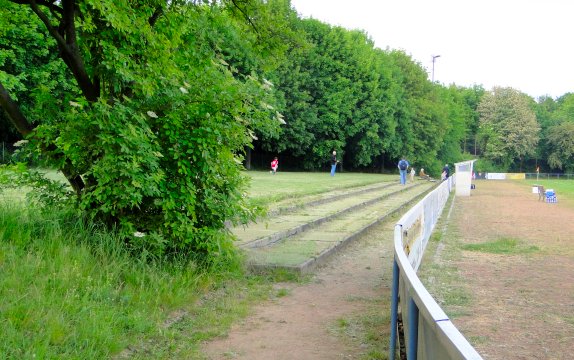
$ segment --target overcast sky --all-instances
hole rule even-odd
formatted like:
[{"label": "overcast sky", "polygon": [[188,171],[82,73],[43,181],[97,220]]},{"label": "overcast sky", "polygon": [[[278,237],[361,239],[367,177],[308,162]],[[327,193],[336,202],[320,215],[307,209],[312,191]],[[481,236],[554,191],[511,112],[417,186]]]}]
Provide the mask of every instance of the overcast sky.
[{"label": "overcast sky", "polygon": [[447,85],[453,83],[463,86],[482,85],[488,90],[495,86],[509,86],[535,97],[549,95],[555,98],[574,91],[574,0],[367,0],[290,0],[293,6],[303,18],[311,17],[333,25],[365,30],[379,48],[402,49],[428,70],[430,80],[432,71],[432,55],[441,55],[435,59],[434,80]]}]

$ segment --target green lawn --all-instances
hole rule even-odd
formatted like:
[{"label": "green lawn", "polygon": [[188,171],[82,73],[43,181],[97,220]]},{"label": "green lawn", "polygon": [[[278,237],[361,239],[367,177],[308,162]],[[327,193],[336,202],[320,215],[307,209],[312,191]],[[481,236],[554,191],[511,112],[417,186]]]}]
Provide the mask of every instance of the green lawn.
[{"label": "green lawn", "polygon": [[399,175],[393,175],[370,174],[354,173],[338,173],[332,178],[328,172],[313,172],[309,173],[301,172],[277,172],[276,176],[266,172],[250,171],[245,173],[250,176],[252,180],[251,186],[249,190],[249,197],[259,204],[266,204],[288,198],[293,198],[325,192],[337,189],[349,188],[377,183],[387,181],[399,181]]}]

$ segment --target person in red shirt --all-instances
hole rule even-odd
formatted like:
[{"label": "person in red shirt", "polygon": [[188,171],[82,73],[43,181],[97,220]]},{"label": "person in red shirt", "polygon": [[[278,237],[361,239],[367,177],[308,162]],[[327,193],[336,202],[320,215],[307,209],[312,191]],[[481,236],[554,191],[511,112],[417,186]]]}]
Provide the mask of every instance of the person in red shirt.
[{"label": "person in red shirt", "polygon": [[278,159],[276,156],[271,162],[271,172],[274,176],[275,175],[278,167]]}]

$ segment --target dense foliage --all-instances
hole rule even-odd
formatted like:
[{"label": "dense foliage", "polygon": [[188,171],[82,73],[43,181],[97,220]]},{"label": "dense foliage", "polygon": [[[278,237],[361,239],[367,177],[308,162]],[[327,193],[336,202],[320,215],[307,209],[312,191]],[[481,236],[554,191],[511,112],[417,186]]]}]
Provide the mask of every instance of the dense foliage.
[{"label": "dense foliage", "polygon": [[326,166],[331,152],[336,149],[345,169],[395,171],[397,159],[405,155],[413,165],[437,176],[442,166],[473,156],[481,156],[493,170],[528,169],[540,164],[549,170],[572,171],[574,167],[573,129],[574,97],[570,93],[558,99],[542,98],[536,101],[512,89],[463,88],[430,82],[426,70],[403,51],[377,49],[366,33],[300,18],[287,0],[202,1],[124,0],[0,1],[0,106],[0,142],[13,143],[26,137],[30,151],[66,176],[75,196],[69,196],[71,205],[97,220],[121,230],[132,249],[158,255],[195,254],[210,261],[233,252],[225,221],[247,222],[259,213],[242,197],[247,182],[241,173],[245,152],[258,154],[261,158],[278,156],[303,169],[316,170]]},{"label": "dense foliage", "polygon": [[478,108],[480,115],[479,133],[482,140],[483,155],[504,169],[508,169],[512,163],[518,162],[521,168],[525,158],[535,155],[535,151],[538,141],[539,128],[534,111],[530,108],[529,99],[526,95],[510,88],[494,88],[492,92],[485,93]]},{"label": "dense foliage", "polygon": [[[242,150],[251,143],[254,128],[275,132],[280,123],[272,106],[272,88],[265,80],[250,72],[242,72],[225,61],[227,42],[251,50],[256,40],[254,35],[242,37],[238,34],[248,34],[240,19],[224,5],[212,6],[182,2],[162,2],[98,1],[56,1],[49,6],[25,6],[2,2],[14,25],[5,31],[18,34],[22,38],[38,37],[32,41],[10,43],[7,58],[11,60],[31,42],[41,54],[60,54],[61,61],[53,60],[54,73],[67,73],[52,88],[35,78],[50,71],[28,65],[3,67],[0,83],[14,95],[20,91],[40,95],[21,100],[4,92],[2,105],[18,130],[30,140],[33,150],[40,152],[65,174],[76,194],[77,207],[110,226],[118,226],[134,249],[160,255],[190,252],[211,260],[232,252],[224,224],[228,220],[246,221],[256,215],[256,210],[248,207],[242,195],[247,181],[241,173]],[[20,72],[29,68],[29,83]],[[25,63],[20,59],[4,65]]]}]

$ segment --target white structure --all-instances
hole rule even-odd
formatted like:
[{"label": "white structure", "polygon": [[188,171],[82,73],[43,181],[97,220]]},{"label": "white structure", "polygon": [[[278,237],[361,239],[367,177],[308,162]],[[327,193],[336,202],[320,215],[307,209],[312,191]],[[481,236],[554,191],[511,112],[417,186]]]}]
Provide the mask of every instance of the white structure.
[{"label": "white structure", "polygon": [[473,164],[475,160],[470,160],[462,162],[455,163],[456,175],[456,185],[455,192],[456,196],[470,196],[472,178],[473,170]]}]

